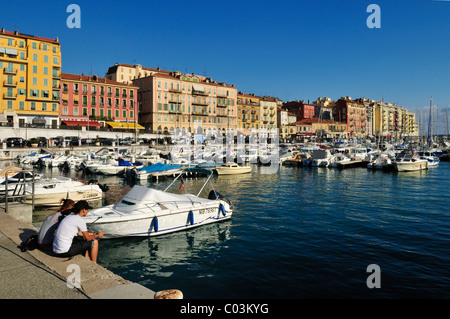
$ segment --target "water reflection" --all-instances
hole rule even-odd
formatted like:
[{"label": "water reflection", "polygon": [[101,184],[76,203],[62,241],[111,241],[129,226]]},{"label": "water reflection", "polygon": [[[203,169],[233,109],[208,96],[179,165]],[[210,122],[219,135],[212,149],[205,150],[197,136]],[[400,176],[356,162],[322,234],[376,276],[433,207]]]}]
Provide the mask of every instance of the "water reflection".
[{"label": "water reflection", "polygon": [[219,255],[222,248],[226,247],[226,243],[230,238],[230,232],[233,221],[230,220],[219,223],[206,225],[187,231],[178,232],[158,237],[134,238],[114,239],[101,241],[101,248],[99,254],[99,263],[110,270],[131,268],[136,270],[138,264],[142,276],[150,275],[155,276],[167,276],[172,274],[166,269],[175,265],[188,264],[192,267],[203,267],[202,258],[213,259]]}]

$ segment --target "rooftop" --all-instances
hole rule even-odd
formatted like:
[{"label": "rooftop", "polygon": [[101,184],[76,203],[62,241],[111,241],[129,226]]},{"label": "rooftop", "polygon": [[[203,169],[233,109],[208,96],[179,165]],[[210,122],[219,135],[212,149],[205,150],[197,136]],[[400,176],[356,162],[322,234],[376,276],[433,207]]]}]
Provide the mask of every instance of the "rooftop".
[{"label": "rooftop", "polygon": [[82,75],[71,74],[65,73],[61,73],[61,79],[64,80],[82,81],[85,82],[93,82],[101,84],[106,84],[122,86],[126,86],[135,88],[139,88],[138,87],[130,85],[124,84],[124,83],[111,80],[103,78],[100,78],[95,75],[90,76]]},{"label": "rooftop", "polygon": [[21,33],[20,34],[17,30],[13,31],[15,32],[7,31],[3,28],[1,29],[0,30],[0,34],[27,39],[31,39],[33,40],[47,42],[55,44],[60,44],[58,38],[54,39],[46,38],[44,37],[40,37],[32,35]]}]

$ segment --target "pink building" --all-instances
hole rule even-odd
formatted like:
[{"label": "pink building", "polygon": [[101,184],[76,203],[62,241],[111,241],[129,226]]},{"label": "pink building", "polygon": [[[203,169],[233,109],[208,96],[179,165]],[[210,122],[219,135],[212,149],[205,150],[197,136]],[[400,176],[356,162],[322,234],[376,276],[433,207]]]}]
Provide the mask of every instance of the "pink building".
[{"label": "pink building", "polygon": [[108,126],[112,128],[130,129],[134,129],[138,118],[137,97],[137,91],[138,87],[94,76],[89,76],[61,73],[61,96],[60,119],[61,125],[74,126],[86,126],[95,127]]}]

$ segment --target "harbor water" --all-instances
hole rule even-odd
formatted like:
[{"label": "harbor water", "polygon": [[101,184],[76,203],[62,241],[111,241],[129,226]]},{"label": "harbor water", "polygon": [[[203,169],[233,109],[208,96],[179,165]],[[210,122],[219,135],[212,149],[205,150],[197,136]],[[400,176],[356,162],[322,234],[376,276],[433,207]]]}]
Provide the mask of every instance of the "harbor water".
[{"label": "harbor water", "polygon": [[[181,290],[186,298],[220,299],[224,298],[271,299],[326,298],[450,298],[450,256],[447,251],[450,246],[450,162],[441,162],[438,167],[422,171],[400,173],[369,170],[365,168],[339,169],[283,166],[274,174],[262,174],[265,167],[254,165],[251,174],[228,176],[215,176],[212,180],[217,191],[232,201],[234,208],[232,220],[157,237],[101,240],[98,263],[119,275],[156,291],[173,288]],[[119,177],[81,176],[79,172],[68,172],[66,176],[97,179],[110,187],[104,204],[117,202],[133,185]],[[204,178],[187,178],[182,191],[174,184],[174,191],[194,193],[203,185]],[[372,274],[367,267],[374,264],[380,268],[380,288],[368,288],[367,281]],[[163,190],[172,179],[155,182],[150,181],[141,184]],[[33,221],[37,226],[48,213],[47,209],[37,209]],[[42,173],[50,176],[60,174],[58,169],[45,169]]]}]

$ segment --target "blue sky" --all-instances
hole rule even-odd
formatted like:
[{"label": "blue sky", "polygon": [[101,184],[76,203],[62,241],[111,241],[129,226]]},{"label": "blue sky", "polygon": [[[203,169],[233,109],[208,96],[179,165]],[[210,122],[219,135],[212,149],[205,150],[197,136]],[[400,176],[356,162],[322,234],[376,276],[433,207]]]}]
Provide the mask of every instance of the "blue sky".
[{"label": "blue sky", "polygon": [[[364,97],[396,103],[413,111],[429,105],[431,95],[441,110],[450,105],[450,1],[414,0],[314,0],[280,1],[210,0],[84,1],[11,0],[3,3],[0,24],[7,29],[52,38],[59,38],[62,48],[63,72],[105,75],[108,68],[116,62],[133,64],[205,75],[235,85],[241,92],[278,97],[284,101],[301,99],[310,100],[325,96],[336,99],[342,96]],[[66,24],[67,16],[66,8],[73,2],[81,7],[81,29],[69,29]],[[381,29],[369,29],[365,23],[369,15],[366,10],[370,3],[379,4],[381,11]]]}]

